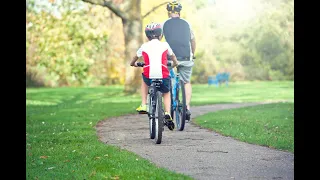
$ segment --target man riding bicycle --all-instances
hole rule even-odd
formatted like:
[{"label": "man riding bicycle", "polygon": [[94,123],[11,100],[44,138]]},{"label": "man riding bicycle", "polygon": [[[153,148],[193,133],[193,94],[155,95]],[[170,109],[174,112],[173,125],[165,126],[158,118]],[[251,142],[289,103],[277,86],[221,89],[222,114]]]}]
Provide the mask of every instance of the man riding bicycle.
[{"label": "man riding bicycle", "polygon": [[186,120],[190,120],[191,113],[190,110],[190,105],[192,90],[190,79],[192,74],[192,70],[194,63],[193,59],[196,45],[195,41],[195,37],[191,28],[191,25],[185,20],[180,17],[180,12],[182,9],[182,5],[178,2],[175,1],[168,3],[166,8],[168,12],[169,19],[163,23],[163,33],[166,41],[170,46],[176,56],[179,63],[179,68],[180,76],[182,80],[185,84],[185,90],[187,110],[186,115]]}]

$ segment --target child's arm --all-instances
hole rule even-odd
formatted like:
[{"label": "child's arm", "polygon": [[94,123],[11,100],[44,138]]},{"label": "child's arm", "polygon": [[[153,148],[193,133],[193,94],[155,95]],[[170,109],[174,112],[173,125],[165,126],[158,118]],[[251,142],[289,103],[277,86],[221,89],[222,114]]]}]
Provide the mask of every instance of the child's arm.
[{"label": "child's arm", "polygon": [[136,62],[139,58],[136,54],[132,59],[130,63],[130,66],[138,67],[136,63]]},{"label": "child's arm", "polygon": [[136,54],[132,59],[130,63],[130,66],[138,67],[136,63],[137,60],[141,57],[142,57],[142,52],[143,44],[138,50],[136,53]]}]

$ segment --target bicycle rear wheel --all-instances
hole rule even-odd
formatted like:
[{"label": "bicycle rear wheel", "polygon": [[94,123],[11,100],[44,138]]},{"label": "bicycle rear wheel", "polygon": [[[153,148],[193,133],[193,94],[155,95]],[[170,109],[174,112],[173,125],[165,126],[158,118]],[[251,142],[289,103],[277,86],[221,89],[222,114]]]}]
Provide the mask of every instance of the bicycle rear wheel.
[{"label": "bicycle rear wheel", "polygon": [[186,114],[186,103],[185,90],[184,83],[181,79],[179,82],[179,88],[176,89],[176,102],[177,106],[174,112],[174,115],[176,123],[177,128],[179,131],[183,131],[185,126]]},{"label": "bicycle rear wheel", "polygon": [[148,102],[149,110],[148,114],[149,118],[149,129],[150,139],[154,139],[155,137],[155,117],[150,116],[150,114],[152,114],[154,112],[152,106],[152,101],[153,97],[150,97]]},{"label": "bicycle rear wheel", "polygon": [[163,125],[164,115],[162,107],[162,96],[161,92],[157,91],[156,94],[155,98],[156,102],[155,117],[155,142],[156,144],[160,144],[162,140]]}]

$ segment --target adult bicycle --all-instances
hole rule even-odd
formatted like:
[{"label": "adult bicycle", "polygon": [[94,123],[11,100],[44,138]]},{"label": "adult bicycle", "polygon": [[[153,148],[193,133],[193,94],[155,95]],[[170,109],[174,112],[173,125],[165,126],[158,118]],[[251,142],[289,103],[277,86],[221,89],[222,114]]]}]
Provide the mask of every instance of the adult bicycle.
[{"label": "adult bicycle", "polygon": [[[171,83],[170,83],[171,103],[171,115],[175,120],[177,128],[177,130],[182,131],[183,131],[185,126],[186,120],[186,107],[187,109],[186,103],[186,99],[184,82],[180,79],[179,65],[178,64],[176,68],[177,72],[175,73],[173,68],[170,69],[170,79]],[[173,61],[168,61],[168,66],[171,66],[172,62]],[[192,58],[195,59],[195,57]]]}]

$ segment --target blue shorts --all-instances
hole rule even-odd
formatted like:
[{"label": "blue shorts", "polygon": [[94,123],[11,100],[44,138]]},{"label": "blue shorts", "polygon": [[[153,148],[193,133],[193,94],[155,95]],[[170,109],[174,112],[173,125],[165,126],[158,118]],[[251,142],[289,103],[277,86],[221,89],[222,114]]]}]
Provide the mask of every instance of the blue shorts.
[{"label": "blue shorts", "polygon": [[[170,88],[169,89],[170,83],[170,77],[166,78],[163,78],[162,80],[162,84],[160,85],[160,89],[159,89],[161,93],[168,93]],[[151,79],[147,78],[142,74],[143,81],[148,85],[146,86],[150,86],[151,84]]]}]

